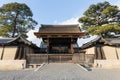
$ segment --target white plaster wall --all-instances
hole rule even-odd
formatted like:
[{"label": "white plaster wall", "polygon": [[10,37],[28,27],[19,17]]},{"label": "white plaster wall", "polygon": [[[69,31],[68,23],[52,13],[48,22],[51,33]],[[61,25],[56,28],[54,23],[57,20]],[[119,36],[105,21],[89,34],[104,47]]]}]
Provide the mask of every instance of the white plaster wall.
[{"label": "white plaster wall", "polygon": [[17,48],[17,46],[8,46],[10,47],[6,46],[4,50],[3,59],[4,60],[14,60],[16,54]]},{"label": "white plaster wall", "polygon": [[115,47],[108,46],[104,46],[103,48],[105,55],[106,59],[109,60],[117,60],[116,50]]},{"label": "white plaster wall", "polygon": [[95,49],[94,51],[95,47],[91,47],[91,48],[86,49],[86,54],[95,54]]}]

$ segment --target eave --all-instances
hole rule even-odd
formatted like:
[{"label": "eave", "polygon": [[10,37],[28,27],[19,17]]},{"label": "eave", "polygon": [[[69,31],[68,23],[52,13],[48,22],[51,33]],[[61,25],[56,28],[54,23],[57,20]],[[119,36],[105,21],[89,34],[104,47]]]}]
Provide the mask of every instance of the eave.
[{"label": "eave", "polygon": [[47,37],[80,37],[85,36],[85,33],[84,32],[78,33],[44,33],[36,32],[33,34],[39,38],[42,37],[42,38]]}]

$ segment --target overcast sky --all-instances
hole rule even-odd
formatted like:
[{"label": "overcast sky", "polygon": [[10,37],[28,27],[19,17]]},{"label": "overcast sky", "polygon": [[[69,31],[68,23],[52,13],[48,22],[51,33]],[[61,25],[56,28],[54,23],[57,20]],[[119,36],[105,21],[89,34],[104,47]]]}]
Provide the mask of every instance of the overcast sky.
[{"label": "overcast sky", "polygon": [[[105,0],[0,0],[0,6],[2,6],[2,5],[7,3],[14,2],[24,3],[28,5],[29,6],[33,13],[33,17],[38,23],[38,24],[35,29],[35,30],[30,31],[28,34],[30,37],[28,38],[31,42],[32,41],[38,45],[40,45],[40,40],[36,38],[33,34],[33,32],[39,31],[38,30],[38,29],[40,26],[40,24],[78,24],[77,19],[78,21],[78,18],[82,16],[85,10],[89,8],[88,7],[92,4],[95,4],[99,2],[104,2]],[[118,5],[120,8],[120,0],[106,0],[107,1],[111,3],[111,4]],[[83,40],[82,42],[84,42]],[[86,40],[85,41],[86,43]]]}]

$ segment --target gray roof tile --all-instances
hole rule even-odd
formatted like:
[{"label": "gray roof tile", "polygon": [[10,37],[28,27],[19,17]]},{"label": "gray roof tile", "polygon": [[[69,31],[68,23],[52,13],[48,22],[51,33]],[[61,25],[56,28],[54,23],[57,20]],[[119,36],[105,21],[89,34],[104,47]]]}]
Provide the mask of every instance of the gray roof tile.
[{"label": "gray roof tile", "polygon": [[81,31],[79,25],[41,25],[40,29],[39,30],[40,33],[80,33]]}]

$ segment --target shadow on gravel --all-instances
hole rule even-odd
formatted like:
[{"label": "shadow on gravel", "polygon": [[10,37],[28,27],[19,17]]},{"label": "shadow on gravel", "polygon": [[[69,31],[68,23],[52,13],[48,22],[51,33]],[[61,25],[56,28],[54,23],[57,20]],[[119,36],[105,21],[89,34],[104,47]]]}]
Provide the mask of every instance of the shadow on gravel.
[{"label": "shadow on gravel", "polygon": [[80,64],[80,65],[88,71],[92,71],[92,69],[90,67],[86,65]]}]

